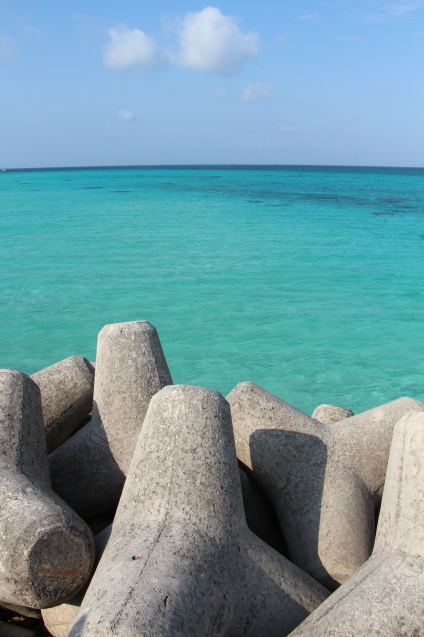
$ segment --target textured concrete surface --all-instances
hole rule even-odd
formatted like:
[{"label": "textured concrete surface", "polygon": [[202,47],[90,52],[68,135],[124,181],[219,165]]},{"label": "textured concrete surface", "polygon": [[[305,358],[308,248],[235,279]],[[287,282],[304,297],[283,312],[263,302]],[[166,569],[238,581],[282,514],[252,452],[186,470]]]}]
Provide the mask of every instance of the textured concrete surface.
[{"label": "textured concrete surface", "polygon": [[91,573],[94,556],[94,542],[91,532],[84,522],[51,490],[39,387],[27,375],[9,370],[0,370],[0,479],[2,487],[0,494],[0,602],[35,608],[45,608],[73,596],[87,581]]},{"label": "textured concrete surface", "polygon": [[353,416],[354,414],[352,410],[339,406],[327,404],[321,404],[315,408],[312,414],[312,418],[326,424],[331,424]]},{"label": "textured concrete surface", "polygon": [[91,421],[50,456],[50,466],[53,489],[76,511],[85,518],[109,512],[117,506],[136,444],[151,397],[163,387],[172,383],[171,378],[156,329],[146,321],[107,325],[100,332],[98,337],[93,410]]},{"label": "textured concrete surface", "polygon": [[92,410],[94,379],[94,368],[88,360],[80,356],[71,356],[30,376],[40,388],[48,454],[52,452],[67,440],[73,432]]},{"label": "textured concrete surface", "polygon": [[71,636],[92,637],[147,635],[158,637],[258,636],[283,637],[327,597],[326,590],[250,532],[246,525],[229,406],[218,392],[188,386],[172,386],[162,389],[152,400],[138,442],[113,525],[111,537],[85,597]]},{"label": "textured concrete surface", "polygon": [[240,383],[227,398],[231,408],[238,459],[253,471],[256,481],[272,501],[282,527],[291,558],[299,566],[331,590],[349,578],[371,556],[374,534],[374,507],[384,481],[394,424],[407,412],[424,410],[424,405],[415,399],[403,398],[330,425],[320,423],[252,383]]},{"label": "textured concrete surface", "polygon": [[[242,491],[243,503],[247,523],[250,530],[270,546],[286,557],[288,557],[287,547],[276,515],[269,501],[252,479],[244,469],[239,468],[239,472]],[[42,611],[43,620],[50,633],[55,637],[68,637],[79,610],[89,584],[69,602]],[[86,521],[95,535],[96,554],[95,567],[96,567],[105,548],[111,533],[111,524],[114,516],[103,515]],[[99,525],[99,535],[95,530]]]},{"label": "textured concrete surface", "polygon": [[242,491],[243,503],[248,528],[256,535],[274,549],[289,559],[287,546],[276,514],[271,503],[263,493],[250,476],[247,469],[239,468],[239,472]]},{"label": "textured concrete surface", "polygon": [[292,634],[297,637],[325,637],[329,636],[350,637],[420,637],[424,635],[424,455],[424,412],[404,416],[395,426],[374,550],[371,558]]},{"label": "textured concrete surface", "polygon": [[[88,587],[88,583],[76,596],[67,602],[51,608],[43,609],[42,614],[45,626],[53,637],[68,637],[78,613]],[[95,560],[93,572],[97,566],[109,540],[112,528],[110,525],[95,537]]]}]

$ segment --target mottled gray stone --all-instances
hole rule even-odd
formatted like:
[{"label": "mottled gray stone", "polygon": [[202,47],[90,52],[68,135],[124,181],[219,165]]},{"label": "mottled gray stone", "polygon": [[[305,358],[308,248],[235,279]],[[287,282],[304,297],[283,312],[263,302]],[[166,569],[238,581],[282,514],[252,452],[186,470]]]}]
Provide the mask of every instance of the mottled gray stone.
[{"label": "mottled gray stone", "polygon": [[31,378],[36,382],[40,389],[48,454],[52,452],[67,440],[73,432],[91,411],[93,402],[94,368],[88,360],[80,356],[71,356],[32,375]]},{"label": "mottled gray stone", "polygon": [[[88,583],[76,596],[67,602],[62,604],[42,611],[42,615],[44,623],[50,634],[54,637],[68,637],[69,634],[79,612],[80,608],[88,587]],[[94,570],[95,570],[105,549],[111,534],[112,527],[110,525],[95,537],[95,559]]]},{"label": "mottled gray stone", "polygon": [[402,398],[331,425],[320,423],[252,383],[240,383],[227,398],[231,408],[238,459],[252,470],[255,478],[272,502],[277,513],[292,560],[329,589],[334,589],[354,573],[370,557],[374,536],[374,509],[379,491],[384,482],[393,429],[394,425],[406,412],[424,410],[424,404],[412,399]]},{"label": "mottled gray stone", "polygon": [[315,408],[312,414],[312,418],[317,420],[322,423],[331,424],[352,416],[355,414],[352,410],[339,406],[327,404],[321,404]]},{"label": "mottled gray stone", "polygon": [[92,534],[83,521],[51,490],[39,387],[27,375],[10,370],[0,370],[0,480],[2,487],[0,494],[0,603],[37,608],[45,608],[73,596],[86,582],[90,576],[94,555],[94,543]]},{"label": "mottled gray stone", "polygon": [[374,550],[370,559],[292,634],[297,637],[326,637],[331,636],[348,637],[422,637],[424,633],[424,446],[424,412],[405,415],[395,426]]},{"label": "mottled gray stone", "polygon": [[152,400],[137,445],[113,525],[111,537],[82,604],[80,613],[71,632],[72,637],[128,637],[132,635],[149,635],[157,637],[232,636],[283,637],[327,597],[326,590],[249,531],[245,521],[229,406],[218,392],[190,386],[173,386],[162,389]]},{"label": "mottled gray stone", "polygon": [[50,456],[50,467],[53,488],[72,508],[85,518],[109,512],[117,506],[137,440],[151,397],[164,386],[173,383],[156,330],[149,322],[140,321],[107,325],[100,332],[98,338],[93,410],[91,421]]},{"label": "mottled gray stone", "polygon": [[242,491],[243,503],[247,525],[251,531],[270,546],[289,559],[289,556],[287,548],[276,513],[268,499],[250,476],[247,469],[239,468],[239,472]]}]

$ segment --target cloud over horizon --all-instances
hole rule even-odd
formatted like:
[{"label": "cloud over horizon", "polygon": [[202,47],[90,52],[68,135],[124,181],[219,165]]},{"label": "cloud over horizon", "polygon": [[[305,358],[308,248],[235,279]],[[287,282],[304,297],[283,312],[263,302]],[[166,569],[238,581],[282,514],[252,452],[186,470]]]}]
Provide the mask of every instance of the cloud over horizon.
[{"label": "cloud over horizon", "polygon": [[[401,18],[406,17],[414,12],[424,8],[424,0],[397,0],[394,2],[389,3],[385,0],[380,0],[366,5],[367,11],[361,16],[360,20],[369,23],[375,23],[384,22],[390,19]],[[374,8],[374,12],[369,11]]]},{"label": "cloud over horizon", "polygon": [[135,121],[136,117],[134,113],[130,110],[128,109],[124,109],[120,111],[119,110],[118,115],[119,119],[126,121]]},{"label": "cloud over horizon", "polygon": [[405,15],[414,11],[418,10],[424,6],[424,1],[422,0],[411,1],[407,0],[400,0],[397,2],[393,3],[386,6],[387,11],[392,15],[396,17],[401,17]]},{"label": "cloud over horizon", "polygon": [[255,83],[251,83],[246,86],[242,93],[242,101],[250,101],[265,100],[269,98],[271,94],[271,84],[264,84],[257,82]]},{"label": "cloud over horizon", "polygon": [[29,33],[37,36],[38,37],[42,37],[43,35],[41,31],[35,27],[30,25],[25,25],[24,24],[23,29],[26,33]]},{"label": "cloud over horizon", "polygon": [[15,56],[17,49],[18,42],[14,39],[6,35],[7,36],[0,36],[0,59],[11,60]]},{"label": "cloud over horizon", "polygon": [[257,33],[241,31],[236,18],[222,14],[218,8],[209,6],[199,12],[188,12],[182,19],[178,20],[175,29],[178,39],[178,52],[173,52],[157,45],[154,39],[139,28],[131,29],[125,26],[115,27],[108,30],[110,41],[104,48],[103,65],[116,70],[126,70],[130,68],[141,71],[153,70],[168,62],[174,65],[220,75],[227,75],[239,68],[247,60],[255,58],[259,52],[259,37]]},{"label": "cloud over horizon", "polygon": [[104,57],[103,59],[105,66],[117,70],[125,70],[131,67],[140,70],[151,70],[159,67],[164,62],[164,57],[161,51],[153,39],[138,28],[130,29],[122,25],[121,27],[109,29],[108,33],[110,41],[104,50]]},{"label": "cloud over horizon", "polygon": [[214,93],[214,97],[217,99],[222,100],[226,100],[229,96],[229,94],[228,89],[224,88],[220,88],[222,89],[217,89]]},{"label": "cloud over horizon", "polygon": [[209,6],[198,12],[188,12],[183,19],[180,32],[180,43],[181,49],[176,59],[180,65],[206,72],[210,72],[225,75],[233,71],[246,61],[257,56],[259,49],[259,35],[252,32],[242,33],[235,17],[223,15],[219,9]]}]

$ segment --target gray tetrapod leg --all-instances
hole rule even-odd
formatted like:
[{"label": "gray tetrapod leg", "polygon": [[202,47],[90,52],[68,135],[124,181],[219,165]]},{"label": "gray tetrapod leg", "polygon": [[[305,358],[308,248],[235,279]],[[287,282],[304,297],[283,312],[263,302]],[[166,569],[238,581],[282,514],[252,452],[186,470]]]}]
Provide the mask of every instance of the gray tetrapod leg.
[{"label": "gray tetrapod leg", "polygon": [[119,500],[140,430],[151,398],[159,390],[172,382],[156,329],[146,321],[109,324],[101,330],[98,337],[92,420],[50,456],[50,466],[53,488],[68,504],[84,518],[89,518],[115,509]]},{"label": "gray tetrapod leg", "polygon": [[371,555],[374,536],[374,510],[377,496],[384,481],[394,425],[406,412],[424,410],[424,404],[409,398],[402,398],[330,425],[320,423],[252,383],[240,383],[227,397],[231,410],[238,458],[252,471],[255,479],[272,502],[277,513],[292,560],[329,589],[334,589],[354,573]]},{"label": "gray tetrapod leg", "polygon": [[1,491],[0,542],[0,602],[36,608],[44,608],[58,603],[74,595],[87,581],[91,572],[94,556],[94,542],[91,532],[84,522],[51,490],[39,388],[27,375],[10,370],[0,370],[0,476],[2,487]]},{"label": "gray tetrapod leg", "polygon": [[[88,583],[77,595],[67,602],[54,607],[42,610],[42,617],[45,625],[50,634],[54,637],[68,637],[77,616],[88,586]],[[112,526],[109,526],[95,537],[95,557],[94,570],[95,570],[105,549],[111,534]]]},{"label": "gray tetrapod leg", "polygon": [[374,550],[370,559],[293,633],[293,637],[326,637],[330,635],[364,637],[391,636],[408,637],[424,635],[424,506],[424,412],[404,416],[395,426]]},{"label": "gray tetrapod leg", "polygon": [[41,370],[30,376],[40,388],[48,454],[52,452],[67,440],[74,431],[88,416],[92,409],[94,380],[94,368],[88,360],[80,356],[72,356]]}]

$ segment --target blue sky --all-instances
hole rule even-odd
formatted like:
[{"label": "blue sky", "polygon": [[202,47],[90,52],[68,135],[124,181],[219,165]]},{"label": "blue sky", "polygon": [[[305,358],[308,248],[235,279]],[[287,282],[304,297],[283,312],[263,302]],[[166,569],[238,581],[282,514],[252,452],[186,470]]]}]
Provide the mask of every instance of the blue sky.
[{"label": "blue sky", "polygon": [[123,0],[119,2],[36,0],[0,0],[0,167],[25,167],[141,164],[247,163],[424,166],[424,0],[359,0],[262,2],[221,1],[214,3],[157,0],[153,3]]}]

